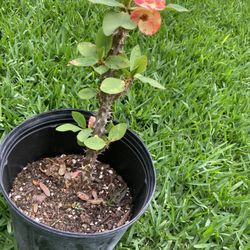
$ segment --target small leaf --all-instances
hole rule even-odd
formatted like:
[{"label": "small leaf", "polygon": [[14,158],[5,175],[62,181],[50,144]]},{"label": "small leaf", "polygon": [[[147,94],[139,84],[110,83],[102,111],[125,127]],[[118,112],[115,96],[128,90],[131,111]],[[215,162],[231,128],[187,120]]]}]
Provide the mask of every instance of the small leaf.
[{"label": "small leaf", "polygon": [[165,87],[155,80],[147,77],[145,77],[139,74],[137,74],[136,73],[135,78],[140,80],[141,82],[150,84],[152,86],[156,88],[163,89],[165,89]]},{"label": "small leaf", "polygon": [[113,142],[122,139],[125,134],[127,129],[127,125],[126,123],[122,123],[117,125],[116,125],[113,127],[111,129],[108,136],[108,140],[111,142]]},{"label": "small leaf", "polygon": [[204,238],[209,238],[214,232],[215,227],[215,223],[211,223],[210,225],[203,234],[202,234]]},{"label": "small leaf", "polygon": [[88,201],[90,198],[88,195],[82,192],[77,192],[77,197],[80,199],[84,201]]},{"label": "small leaf", "polygon": [[40,181],[39,186],[44,193],[45,195],[49,197],[50,195],[50,191],[46,185],[41,182]]},{"label": "small leaf", "polygon": [[97,48],[97,51],[98,57],[100,60],[104,58],[106,54],[105,49],[104,47],[100,48]]},{"label": "small leaf", "polygon": [[[11,221],[8,220],[7,226],[7,230],[8,234],[12,234],[12,226]],[[8,246],[7,249],[10,249]]]},{"label": "small leaf", "polygon": [[56,128],[56,131],[63,132],[69,131],[76,132],[77,132],[81,130],[81,128],[75,125],[68,123],[61,125]]},{"label": "small leaf", "polygon": [[111,94],[117,94],[123,92],[125,89],[125,82],[119,79],[115,78],[106,78],[101,84],[100,88],[104,93]]},{"label": "small leaf", "polygon": [[100,28],[97,33],[96,38],[96,44],[97,48],[98,58],[101,59],[106,55],[107,55],[110,50],[112,46],[113,38],[114,37],[105,35],[102,29],[103,28]]},{"label": "small leaf", "polygon": [[165,9],[168,10],[170,10],[178,12],[189,12],[189,10],[184,7],[181,6],[177,4],[168,4]]},{"label": "small leaf", "polygon": [[60,165],[58,172],[59,175],[62,176],[65,174],[66,170],[66,166],[64,163]]},{"label": "small leaf", "polygon": [[86,57],[84,58],[78,58],[70,61],[69,64],[76,66],[82,67],[91,66],[95,65],[98,61],[98,59],[91,57]]},{"label": "small leaf", "polygon": [[71,174],[71,178],[75,179],[76,178],[79,176],[80,176],[81,172],[80,170],[77,170],[74,172],[69,173]]},{"label": "small leaf", "polygon": [[74,111],[71,113],[74,120],[78,125],[78,126],[82,128],[86,128],[86,120],[84,116],[84,115],[79,112]]},{"label": "small leaf", "polygon": [[136,68],[135,63],[138,58],[141,57],[141,51],[139,45],[136,45],[132,50],[130,56],[130,71],[134,70]]},{"label": "small leaf", "polygon": [[107,72],[109,69],[107,66],[103,65],[97,67],[93,67],[96,72],[101,75]]},{"label": "small leaf", "polygon": [[78,140],[77,139],[77,144],[82,147],[86,146],[85,145],[84,143]]},{"label": "small leaf", "polygon": [[129,61],[126,57],[127,56],[121,55],[115,55],[113,56],[109,56],[105,61],[105,65],[111,69],[119,69],[128,68],[130,66],[130,62]]},{"label": "small leaf", "polygon": [[112,121],[109,121],[109,122],[106,127],[106,132],[107,130],[108,134],[114,125]]},{"label": "small leaf", "polygon": [[36,203],[32,205],[33,207],[33,212],[36,214],[38,211],[38,204]]},{"label": "small leaf", "polygon": [[147,66],[147,56],[144,55],[140,57],[135,60],[134,68],[133,73],[134,74],[142,73],[146,70]]},{"label": "small leaf", "polygon": [[95,200],[98,199],[97,192],[94,190],[93,189],[91,193],[92,195]]},{"label": "small leaf", "polygon": [[202,244],[196,244],[195,243],[194,248],[199,249],[215,249],[215,247],[219,245],[212,243],[204,243]]},{"label": "small leaf", "polygon": [[97,136],[93,136],[95,137],[91,137],[84,141],[85,146],[90,149],[98,151],[99,150],[103,149],[106,145],[105,141],[99,137]]},{"label": "small leaf", "polygon": [[103,31],[106,36],[108,36],[112,35],[115,30],[120,27],[130,30],[135,29],[137,26],[131,19],[129,14],[124,12],[120,12],[118,13],[110,12],[112,13],[108,13],[104,18],[103,23]]},{"label": "small leaf", "polygon": [[117,224],[117,226],[120,226],[124,224],[124,222],[125,224],[128,219],[129,219],[130,211],[129,209],[121,218]]},{"label": "small leaf", "polygon": [[87,0],[92,3],[93,3],[106,5],[112,7],[124,7],[124,5],[114,0]]},{"label": "small leaf", "polygon": [[97,93],[95,92],[97,91],[91,88],[85,88],[81,90],[80,90],[78,94],[78,95],[81,99],[86,100],[91,99],[96,96]]},{"label": "small leaf", "polygon": [[90,203],[94,205],[98,205],[102,203],[104,203],[104,202],[103,198],[100,198],[96,199],[88,200],[88,203]]},{"label": "small leaf", "polygon": [[92,129],[88,128],[86,129],[84,129],[78,133],[77,138],[77,140],[81,142],[81,143],[85,143],[83,142],[91,135],[92,131]]},{"label": "small leaf", "polygon": [[93,44],[88,42],[82,42],[77,45],[78,50],[82,56],[87,57],[97,58],[97,52],[96,45]]}]

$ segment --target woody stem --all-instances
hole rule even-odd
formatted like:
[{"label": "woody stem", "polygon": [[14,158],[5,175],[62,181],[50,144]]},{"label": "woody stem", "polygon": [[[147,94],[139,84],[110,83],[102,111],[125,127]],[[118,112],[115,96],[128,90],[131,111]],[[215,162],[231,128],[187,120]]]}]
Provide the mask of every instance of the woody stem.
[{"label": "woody stem", "polygon": [[[114,95],[110,95],[101,91],[98,95],[99,103],[99,109],[96,115],[96,121],[94,125],[94,128],[93,135],[98,135],[96,136],[101,137],[105,134],[106,130],[106,126],[109,119],[111,115],[112,106],[115,101],[120,97],[120,94]],[[124,45],[125,38],[126,36],[126,32],[123,28],[119,28],[113,36],[113,43],[112,48],[109,54],[110,55],[118,55],[121,51]],[[100,152],[89,149],[86,152],[85,162],[85,166],[87,166],[89,171],[86,172],[90,173],[90,177],[91,179],[91,171],[97,159],[97,157]],[[110,69],[102,78],[102,80],[108,77],[110,77],[114,76],[115,71]]]}]

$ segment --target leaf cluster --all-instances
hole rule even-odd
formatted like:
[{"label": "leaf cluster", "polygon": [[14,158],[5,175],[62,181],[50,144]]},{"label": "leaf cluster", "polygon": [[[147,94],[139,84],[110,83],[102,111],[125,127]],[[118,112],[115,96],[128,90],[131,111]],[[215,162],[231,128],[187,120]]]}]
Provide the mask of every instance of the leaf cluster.
[{"label": "leaf cluster", "polygon": [[[99,91],[109,95],[114,95],[121,94],[127,90],[129,86],[134,80],[138,80],[143,83],[151,85],[153,87],[164,90],[164,86],[154,79],[142,75],[146,70],[148,63],[147,55],[142,55],[139,45],[136,45],[132,50],[129,57],[123,50],[117,54],[112,52],[115,35],[118,29],[133,30],[138,26],[130,19],[131,0],[118,1],[114,0],[87,0],[90,2],[96,4],[102,4],[111,7],[115,7],[115,10],[107,12],[103,20],[101,27],[98,31],[96,36],[95,43],[85,42],[78,44],[77,48],[82,57],[74,59],[69,62],[72,65],[80,67],[92,67],[95,72],[101,76],[103,80],[100,85],[100,90],[89,88],[85,88],[79,91],[78,96],[84,100],[94,98]],[[120,139],[124,136],[127,127],[126,124],[119,124],[111,128],[107,136],[101,138],[96,135],[93,135],[93,128],[86,128],[86,121],[83,115],[78,112],[72,112],[72,116],[77,125],[73,124],[64,124],[58,127],[57,130],[62,132],[67,131],[77,132],[77,140],[79,144],[93,150],[101,150],[106,147],[112,142]],[[166,9],[181,12],[187,11],[187,9],[175,4],[169,4]],[[108,72],[112,72],[112,77],[104,76]]]},{"label": "leaf cluster", "polygon": [[69,131],[77,133],[77,141],[80,146],[84,146],[90,149],[98,151],[103,149],[109,145],[110,143],[121,139],[125,134],[127,129],[127,125],[126,123],[122,123],[115,125],[110,124],[112,125],[110,126],[108,134],[103,136],[102,138],[96,135],[93,135],[93,128],[89,128],[88,129],[86,120],[83,114],[79,112],[73,111],[72,113],[72,117],[75,123],[66,123],[61,125],[56,128],[57,131],[62,132],[67,132]]}]

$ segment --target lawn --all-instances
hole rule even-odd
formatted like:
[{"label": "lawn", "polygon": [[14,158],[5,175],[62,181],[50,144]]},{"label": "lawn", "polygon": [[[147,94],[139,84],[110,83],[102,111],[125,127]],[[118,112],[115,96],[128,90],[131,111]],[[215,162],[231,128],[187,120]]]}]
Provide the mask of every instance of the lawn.
[{"label": "lawn", "polygon": [[[250,6],[247,0],[185,0],[177,2],[190,9],[191,13],[179,14],[167,12],[163,13],[163,25],[156,36],[146,37],[136,32],[131,34],[130,45],[140,44],[143,51],[148,55],[150,62],[147,75],[156,78],[166,87],[165,91],[153,89],[149,86],[138,83],[134,85],[128,95],[116,105],[114,117],[121,121],[130,123],[130,127],[142,137],[151,152],[157,173],[157,188],[152,202],[146,213],[126,234],[118,245],[117,250],[223,249],[227,250],[250,250],[250,244],[250,82]],[[96,76],[92,71],[66,66],[68,61],[77,55],[76,44],[81,41],[93,41],[98,23],[106,9],[91,5],[85,0],[0,0],[0,140],[18,124],[31,116],[51,109],[73,107],[95,110],[97,104],[92,101],[83,102],[77,98],[76,93],[83,86],[91,86]],[[0,197],[0,250],[13,249],[12,230],[8,212],[4,201]]]}]

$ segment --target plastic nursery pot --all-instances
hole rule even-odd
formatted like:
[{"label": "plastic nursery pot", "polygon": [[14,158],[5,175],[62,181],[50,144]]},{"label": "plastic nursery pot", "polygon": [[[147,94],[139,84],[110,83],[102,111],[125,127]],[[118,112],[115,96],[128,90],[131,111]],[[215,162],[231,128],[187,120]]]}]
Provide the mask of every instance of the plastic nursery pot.
[{"label": "plastic nursery pot", "polygon": [[[23,214],[10,199],[8,195],[12,186],[13,180],[27,163],[32,162],[44,157],[56,156],[61,154],[82,153],[82,148],[77,145],[75,136],[72,132],[62,133],[56,131],[54,128],[63,123],[72,122],[71,112],[74,109],[58,110],[45,113],[36,116],[24,122],[13,130],[5,139],[2,143],[0,149],[0,184],[1,190],[8,204],[13,222],[14,234],[17,246],[19,250],[112,250],[128,228],[143,214],[149,203],[153,194],[155,186],[155,174],[151,158],[143,142],[129,129],[123,139],[114,143],[100,156],[99,160],[105,163],[109,163],[124,179],[127,183],[131,191],[133,198],[133,205],[132,218],[130,222],[120,227],[106,232],[90,234],[84,234],[62,231],[51,228],[43,224],[39,223]],[[89,112],[77,110],[83,113],[87,119],[92,114]]]}]

